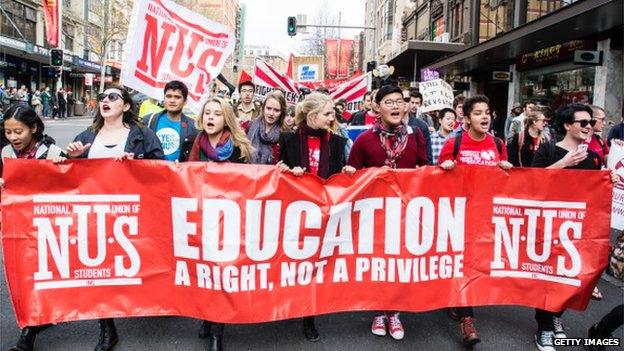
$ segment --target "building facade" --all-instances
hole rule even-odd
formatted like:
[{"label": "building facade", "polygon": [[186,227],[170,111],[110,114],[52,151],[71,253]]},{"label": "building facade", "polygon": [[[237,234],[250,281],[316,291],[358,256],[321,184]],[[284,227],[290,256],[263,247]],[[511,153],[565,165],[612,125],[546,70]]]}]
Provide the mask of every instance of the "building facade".
[{"label": "building facade", "polygon": [[267,46],[261,45],[247,45],[244,50],[243,69],[249,74],[253,76],[254,67],[256,58],[261,58],[269,64],[277,69],[280,73],[285,74],[288,68],[288,61],[282,53]]},{"label": "building facade", "polygon": [[[43,10],[40,2],[27,0],[1,0],[0,4],[4,11],[0,12],[2,18],[0,29],[0,82],[8,87],[18,87],[23,85],[31,89],[47,87],[54,89],[57,84],[56,72],[50,65],[50,46],[46,39]],[[62,12],[62,29],[59,47],[64,50],[64,64],[61,76],[62,88],[73,92],[75,98],[80,99],[86,95],[90,98],[96,90],[103,61],[94,48],[98,44],[96,38],[100,38],[103,32],[105,2],[101,0],[64,0]],[[117,80],[120,72],[112,65],[104,64],[105,81]]]},{"label": "building facade", "polygon": [[[413,87],[420,80],[422,69],[433,70],[456,87],[456,92],[467,95],[480,93],[490,97],[492,110],[499,116],[507,116],[513,103],[533,100],[551,110],[570,102],[592,103],[604,107],[612,122],[619,122],[622,115],[623,85],[622,77],[623,17],[622,0],[409,0],[400,16],[401,25],[401,48],[388,55],[377,49],[378,62],[394,65],[397,78],[411,79]],[[388,35],[383,19],[377,18],[377,34]],[[372,17],[367,6],[367,24]],[[384,11],[376,11],[374,16],[384,16]],[[364,50],[370,60],[370,45]],[[388,1],[375,0],[383,4]]]}]

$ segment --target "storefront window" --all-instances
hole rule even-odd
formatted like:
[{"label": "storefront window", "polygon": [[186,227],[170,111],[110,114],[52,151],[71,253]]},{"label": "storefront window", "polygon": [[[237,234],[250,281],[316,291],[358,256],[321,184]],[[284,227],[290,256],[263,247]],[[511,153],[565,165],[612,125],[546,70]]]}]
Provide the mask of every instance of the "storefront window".
[{"label": "storefront window", "polygon": [[535,101],[540,105],[547,106],[553,111],[562,106],[571,103],[592,103],[595,72],[595,67],[583,67],[583,68],[559,71],[546,68],[534,71],[528,71],[523,73],[523,77],[521,81],[522,101],[529,99]]}]

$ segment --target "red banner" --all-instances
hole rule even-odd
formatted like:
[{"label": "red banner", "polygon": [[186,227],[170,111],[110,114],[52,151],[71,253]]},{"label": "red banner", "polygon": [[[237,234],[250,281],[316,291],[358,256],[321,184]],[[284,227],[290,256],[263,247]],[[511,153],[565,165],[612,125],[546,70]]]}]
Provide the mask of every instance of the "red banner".
[{"label": "red banner", "polygon": [[341,77],[347,76],[349,74],[349,70],[351,62],[351,57],[353,45],[354,40],[346,40],[342,39],[340,41],[338,50],[339,54],[339,64],[338,75]]},{"label": "red banner", "polygon": [[60,43],[59,42],[59,13],[58,0],[43,0],[43,10],[45,19],[46,31],[46,36],[48,44],[52,47],[58,47]]},{"label": "red banner", "polygon": [[339,40],[335,39],[325,39],[325,47],[326,67],[327,77],[335,78],[338,74],[339,57],[338,54],[338,44]]},{"label": "red banner", "polygon": [[564,308],[585,309],[592,290],[606,264],[609,247],[610,183],[608,171],[521,169],[506,172],[494,167],[458,167],[449,173],[433,167],[405,170],[368,169],[351,176],[340,174],[324,182],[310,173],[300,177],[280,173],[272,166],[202,163],[173,164],[162,161],[138,161],[84,160],[58,165],[43,161],[5,159],[4,172],[6,187],[2,193],[3,215],[3,255],[9,287],[19,326],[105,317],[179,315],[226,323],[254,323],[344,311],[363,310],[427,311],[448,306],[521,305],[556,311]]}]

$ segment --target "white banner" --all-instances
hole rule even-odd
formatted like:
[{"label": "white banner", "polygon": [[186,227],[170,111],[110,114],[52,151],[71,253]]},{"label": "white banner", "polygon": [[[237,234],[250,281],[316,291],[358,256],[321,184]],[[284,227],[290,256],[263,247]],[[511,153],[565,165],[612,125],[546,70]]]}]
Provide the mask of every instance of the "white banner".
[{"label": "white banner", "polygon": [[423,102],[422,106],[419,110],[422,112],[428,112],[438,110],[445,108],[452,108],[454,96],[452,87],[442,79],[437,79],[419,83],[419,90],[423,97]]},{"label": "white banner", "polygon": [[343,98],[347,100],[347,111],[354,112],[362,109],[364,96],[367,91],[370,91],[371,79],[371,72],[356,77],[331,89],[330,94],[334,101],[335,102]]},{"label": "white banner", "polygon": [[[614,228],[618,230],[624,230],[624,185],[618,185],[613,187],[612,215],[611,216],[611,228]],[[608,157],[608,168],[616,171],[621,181],[624,180],[624,147],[623,147],[613,142]]]},{"label": "white banner", "polygon": [[169,0],[135,0],[126,42],[127,49],[124,59],[121,78],[125,85],[161,101],[164,96],[163,88],[168,81],[179,80],[185,83],[189,90],[187,103],[195,111],[199,111],[202,98],[207,97],[210,82],[219,74],[229,56],[234,51],[235,37],[226,27],[189,10]]},{"label": "white banner", "polygon": [[254,99],[258,99],[264,101],[266,97],[269,93],[277,88],[282,89],[285,93],[286,102],[289,104],[295,104],[299,101],[300,93],[296,82],[284,74],[280,73],[277,69],[258,57],[255,61],[255,65],[253,82],[256,86],[256,90],[254,95]]}]

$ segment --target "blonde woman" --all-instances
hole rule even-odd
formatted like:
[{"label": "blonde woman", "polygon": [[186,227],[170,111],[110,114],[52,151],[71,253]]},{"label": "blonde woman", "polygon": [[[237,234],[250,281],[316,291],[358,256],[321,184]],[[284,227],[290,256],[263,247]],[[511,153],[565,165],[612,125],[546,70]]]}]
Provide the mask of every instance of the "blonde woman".
[{"label": "blonde woman", "polygon": [[537,151],[540,145],[547,141],[544,132],[546,118],[543,112],[539,110],[534,110],[525,116],[523,131],[514,135],[511,141],[508,145],[508,157],[510,162],[516,167],[530,167],[535,153]]},{"label": "blonde woman", "polygon": [[[196,120],[196,126],[199,132],[192,147],[189,157],[189,161],[223,162],[244,163],[250,163],[253,157],[254,150],[237,121],[233,108],[224,99],[217,97],[211,97],[204,105],[201,113]],[[199,338],[209,338],[207,350],[214,351],[223,351],[222,340],[224,323],[215,323],[208,321],[203,321],[199,331]]]},{"label": "blonde woman", "polygon": [[202,112],[196,121],[196,127],[201,131],[195,140],[189,156],[189,161],[229,162],[240,163],[250,163],[254,155],[254,149],[241,128],[238,123],[232,107],[222,98],[215,97],[209,99],[202,108]]},{"label": "blonde woman", "polygon": [[[277,165],[280,171],[292,173],[296,176],[300,176],[307,172],[315,174],[324,179],[341,172],[352,174],[356,171],[353,167],[347,166],[344,152],[347,139],[331,132],[331,127],[336,118],[333,101],[330,96],[320,93],[312,93],[298,106],[295,118],[296,132],[281,133],[279,145],[279,161]],[[315,326],[314,315],[303,318],[304,334],[309,341],[319,341],[319,334]]]}]

